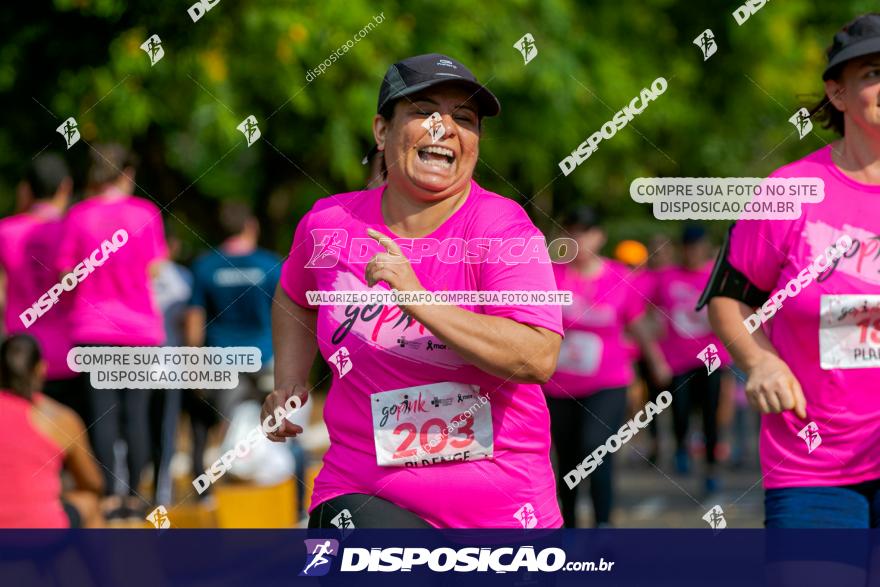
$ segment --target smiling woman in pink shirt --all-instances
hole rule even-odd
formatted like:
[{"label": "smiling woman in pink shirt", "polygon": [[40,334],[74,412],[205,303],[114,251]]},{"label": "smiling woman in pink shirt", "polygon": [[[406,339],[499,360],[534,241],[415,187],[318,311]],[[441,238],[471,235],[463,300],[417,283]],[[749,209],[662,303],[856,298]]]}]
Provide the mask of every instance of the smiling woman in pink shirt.
[{"label": "smiling woman in pink shirt", "polygon": [[[331,443],[314,486],[309,527],[471,527],[545,528],[562,526],[550,460],[549,416],[540,386],[554,371],[562,334],[560,306],[472,305],[309,305],[306,291],[397,289],[401,291],[556,290],[552,269],[542,235],[517,203],[481,188],[471,177],[478,158],[482,118],[499,113],[499,102],[462,64],[442,54],[412,57],[390,67],[381,86],[373,133],[386,164],[387,184],[364,192],[338,194],[318,201],[298,225],[273,306],[276,389],[264,403],[263,418],[295,394],[306,400],[308,375],[316,350],[333,366],[333,380],[324,410]],[[491,247],[491,243],[507,246],[513,242],[542,244],[516,259]],[[279,441],[303,431],[288,421],[270,439]],[[468,242],[489,245],[464,259],[461,254]]]},{"label": "smiling woman in pink shirt", "polygon": [[[826,124],[844,138],[774,172],[772,178],[822,178],[826,197],[819,203],[805,205],[799,219],[737,221],[719,258],[712,283],[705,294],[715,329],[747,376],[746,391],[750,404],[763,413],[760,444],[767,527],[880,528],[880,138],[880,14],[867,14],[851,22],[835,36],[824,75],[826,98],[816,110],[823,112]],[[786,289],[789,297],[778,307],[767,297]],[[743,283],[736,292],[724,284]],[[756,327],[747,329],[744,319]]]}]

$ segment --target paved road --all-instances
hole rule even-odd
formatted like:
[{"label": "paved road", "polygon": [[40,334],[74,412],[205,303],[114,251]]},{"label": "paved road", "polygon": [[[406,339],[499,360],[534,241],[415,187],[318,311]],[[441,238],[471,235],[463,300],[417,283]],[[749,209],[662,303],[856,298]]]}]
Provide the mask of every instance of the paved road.
[{"label": "paved road", "polygon": [[[763,528],[763,491],[760,481],[761,476],[756,456],[757,436],[756,423],[750,418],[747,434],[750,450],[746,465],[735,469],[726,465],[719,467],[721,484],[720,490],[711,496],[706,496],[700,460],[695,459],[689,476],[677,475],[672,462],[672,439],[664,437],[667,453],[655,467],[644,458],[649,454],[647,432],[643,432],[618,452],[615,510],[612,519],[614,526],[625,528],[695,528],[708,527],[702,518],[715,504],[720,505],[729,528]],[[578,509],[580,527],[592,527],[592,507],[589,501],[586,484],[582,484]]]}]

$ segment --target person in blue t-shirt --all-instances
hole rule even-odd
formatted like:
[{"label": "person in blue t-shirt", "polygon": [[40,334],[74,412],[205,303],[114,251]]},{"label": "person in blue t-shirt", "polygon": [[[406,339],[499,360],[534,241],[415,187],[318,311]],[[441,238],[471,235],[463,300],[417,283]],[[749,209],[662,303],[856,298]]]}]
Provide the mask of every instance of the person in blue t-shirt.
[{"label": "person in blue t-shirt", "polygon": [[185,401],[193,426],[193,465],[197,475],[204,470],[203,456],[209,429],[219,422],[223,436],[236,406],[246,399],[262,400],[264,395],[273,390],[271,311],[273,295],[280,277],[282,258],[275,253],[258,247],[259,224],[247,205],[237,202],[227,202],[221,205],[219,220],[224,238],[218,248],[201,254],[192,264],[193,286],[189,306],[185,314],[184,343],[190,346],[207,346],[232,347],[251,346],[259,348],[262,354],[260,371],[255,373],[239,372],[239,385],[234,389],[199,391],[188,393]]}]

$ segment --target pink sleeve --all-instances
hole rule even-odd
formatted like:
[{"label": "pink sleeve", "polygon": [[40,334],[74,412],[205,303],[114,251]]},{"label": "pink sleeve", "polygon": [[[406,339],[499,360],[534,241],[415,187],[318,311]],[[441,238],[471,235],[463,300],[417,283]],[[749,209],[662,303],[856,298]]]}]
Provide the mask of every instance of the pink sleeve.
[{"label": "pink sleeve", "polygon": [[623,297],[621,309],[621,317],[624,324],[628,324],[634,321],[644,313],[646,308],[646,297],[645,292],[641,291],[644,286],[646,272],[635,273],[623,264],[616,266],[616,272],[619,279],[624,282],[620,284],[618,288]]},{"label": "pink sleeve", "polygon": [[[557,287],[552,264],[545,248],[540,259],[532,259],[527,262],[511,263],[498,262],[494,263],[485,262],[481,264],[480,289],[484,291],[555,291]],[[521,323],[545,328],[563,335],[561,309],[561,305],[483,305],[485,314],[508,318]],[[544,238],[542,233],[530,221],[517,225],[503,227],[503,236],[499,234],[500,238],[521,237],[527,242],[533,237]]]},{"label": "pink sleeve", "polygon": [[163,223],[161,213],[157,207],[151,220],[152,226],[152,254],[150,257],[150,261],[169,258],[169,253],[165,236]]},{"label": "pink sleeve", "polygon": [[775,287],[791,245],[792,235],[796,233],[793,228],[797,221],[793,220],[740,220],[735,223],[730,234],[728,261],[731,265],[745,275],[748,280],[762,290],[769,291]]},{"label": "pink sleeve", "polygon": [[300,221],[297,226],[288,258],[284,261],[281,272],[280,284],[283,289],[294,302],[307,309],[317,309],[308,303],[305,292],[317,289],[314,270],[306,267],[311,257],[314,248],[308,227],[312,212],[308,212]]}]

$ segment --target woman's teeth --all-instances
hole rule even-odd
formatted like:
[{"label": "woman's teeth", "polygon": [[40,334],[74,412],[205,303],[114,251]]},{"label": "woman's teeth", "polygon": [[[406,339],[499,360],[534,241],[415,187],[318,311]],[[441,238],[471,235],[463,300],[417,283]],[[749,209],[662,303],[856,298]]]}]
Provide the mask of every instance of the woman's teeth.
[{"label": "woman's teeth", "polygon": [[440,146],[429,146],[419,149],[418,154],[420,159],[423,163],[443,169],[448,169],[452,164],[455,158],[454,153],[451,149]]}]

